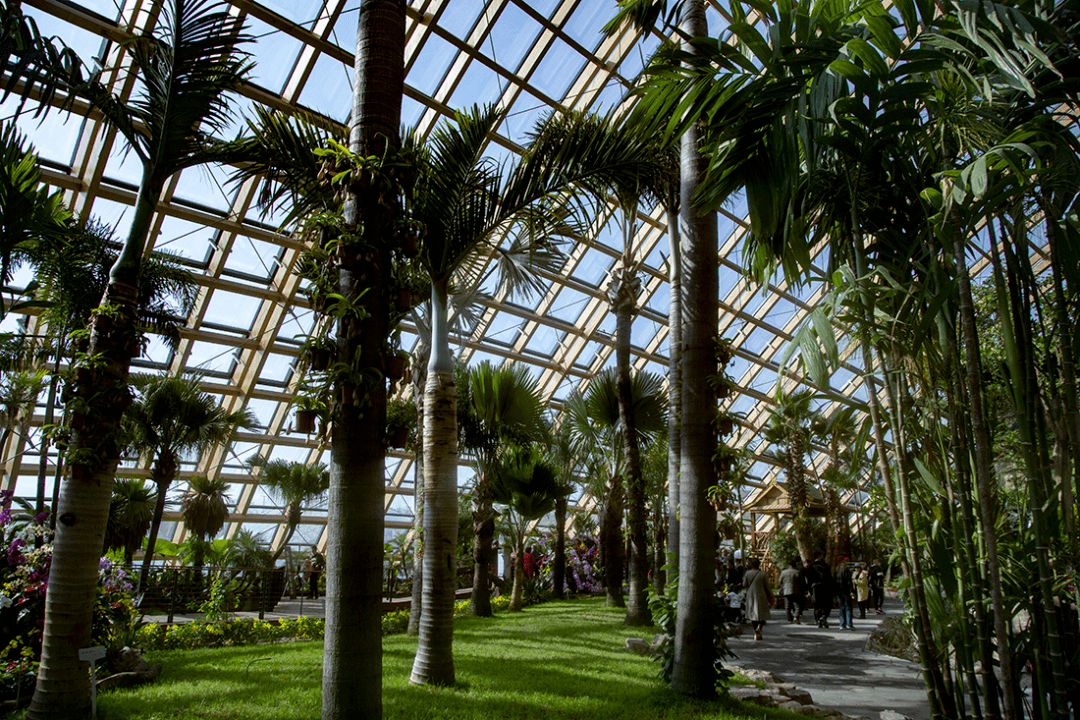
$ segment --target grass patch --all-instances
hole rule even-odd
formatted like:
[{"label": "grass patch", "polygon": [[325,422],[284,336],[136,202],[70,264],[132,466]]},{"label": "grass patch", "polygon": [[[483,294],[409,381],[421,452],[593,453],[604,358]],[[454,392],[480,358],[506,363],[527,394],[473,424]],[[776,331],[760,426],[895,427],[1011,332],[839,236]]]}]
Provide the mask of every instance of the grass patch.
[{"label": "grass patch", "polygon": [[[657,665],[646,658],[621,652],[627,637],[652,634],[652,630],[622,626],[625,611],[606,608],[601,598],[547,603],[529,608],[523,613],[503,613],[489,619],[458,619],[455,626],[455,662],[458,686],[454,688],[417,687],[408,684],[417,638],[399,635],[384,637],[383,715],[387,720],[500,719],[527,718],[630,720],[710,718],[765,718],[787,720],[806,717],[774,709],[768,710],[727,698],[708,703],[689,700],[660,685]],[[301,643],[154,652],[147,659],[164,663],[163,674],[154,685],[105,693],[99,697],[99,717],[103,720],[175,720],[180,719],[245,720],[295,720],[320,718],[322,642]]]}]

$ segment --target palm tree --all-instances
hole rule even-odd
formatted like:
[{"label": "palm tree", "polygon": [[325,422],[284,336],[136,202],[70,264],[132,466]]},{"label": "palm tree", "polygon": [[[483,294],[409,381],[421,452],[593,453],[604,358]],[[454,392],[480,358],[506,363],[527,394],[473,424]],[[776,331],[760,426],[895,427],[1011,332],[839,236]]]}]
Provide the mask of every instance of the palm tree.
[{"label": "palm tree", "polygon": [[[42,354],[52,358],[52,372],[45,409],[45,425],[54,423],[58,383],[62,379],[61,364],[74,351],[85,350],[85,340],[76,331],[83,329],[93,310],[99,303],[108,283],[110,267],[115,264],[121,245],[115,238],[112,228],[92,218],[70,227],[67,233],[54,241],[34,243],[30,260],[35,267],[35,281],[39,283],[34,296],[45,304],[41,314],[46,334],[40,341]],[[197,286],[193,275],[180,264],[177,257],[166,252],[155,250],[146,258],[138,293],[138,324],[142,331],[156,334],[170,347],[175,348],[179,342],[179,331],[195,298]],[[47,462],[51,440],[47,435],[42,441],[38,474],[38,502],[43,506],[45,501]],[[54,474],[53,501],[58,497],[64,454],[61,450]]]},{"label": "palm tree", "polygon": [[228,445],[238,428],[255,427],[255,419],[248,410],[228,412],[221,408],[215,397],[203,392],[197,378],[168,376],[141,376],[134,383],[140,395],[126,415],[125,424],[131,448],[141,453],[148,453],[152,459],[151,476],[157,487],[157,502],[137,587],[146,587],[158,532],[162,521],[168,488],[178,475],[180,461],[187,454],[200,453],[212,447]]},{"label": "palm tree", "polygon": [[467,388],[463,388],[463,414],[467,417],[462,426],[462,444],[474,457],[477,467],[477,477],[472,493],[474,536],[474,577],[472,589],[472,614],[482,617],[491,617],[489,571],[495,556],[492,545],[495,531],[495,513],[492,503],[492,473],[499,458],[508,447],[527,444],[540,438],[542,431],[542,403],[537,391],[537,383],[524,364],[512,364],[498,368],[489,362],[484,362],[469,371]]},{"label": "palm tree", "polygon": [[271,557],[270,562],[271,566],[280,558],[299,525],[303,506],[311,504],[325,497],[330,483],[329,472],[324,464],[310,465],[303,463],[280,460],[267,460],[259,455],[249,461],[252,468],[262,468],[261,483],[286,506],[287,533]]},{"label": "palm tree", "polygon": [[97,567],[115,470],[121,454],[120,421],[130,399],[126,380],[137,337],[135,317],[145,247],[159,198],[167,180],[181,170],[214,160],[212,134],[222,129],[229,119],[227,94],[238,86],[250,65],[238,46],[248,38],[241,34],[243,17],[229,13],[230,5],[209,0],[172,0],[161,13],[158,36],[139,37],[125,46],[133,71],[140,75],[138,96],[128,104],[108,94],[103,85],[84,77],[80,63],[50,68],[75,93],[88,99],[126,139],[144,169],[129,234],[111,272],[107,291],[92,320],[87,354],[94,362],[77,364],[73,421],[82,425],[73,432],[67,457],[70,475],[57,506],[58,518],[46,611],[51,620],[44,630],[42,660],[29,717],[38,719],[83,715],[91,703],[77,649],[88,646]]},{"label": "palm tree", "polygon": [[[608,595],[608,604],[621,607],[623,543],[621,528],[626,464],[625,444],[621,442],[624,431],[620,406],[618,370],[610,368],[603,371],[592,380],[585,394],[573,394],[566,402],[569,424],[575,436],[575,445],[582,453],[589,446],[603,455],[608,481],[601,527],[601,548],[604,555],[604,569]],[[650,442],[661,432],[666,430],[665,398],[662,377],[651,373],[636,373],[631,376],[630,392],[632,413],[635,419],[635,438],[638,445]],[[644,521],[644,492],[642,492],[641,516],[631,518],[631,522],[640,523],[635,531],[647,542],[647,528]],[[627,623],[635,623],[628,607]],[[643,553],[647,564],[647,543]]]},{"label": "palm tree", "polygon": [[546,459],[536,447],[512,447],[497,461],[492,473],[492,495],[496,503],[506,507],[508,515],[508,524],[515,555],[515,569],[512,593],[509,609],[513,611],[521,611],[525,571],[524,558],[529,521],[543,517],[555,508],[557,498],[565,492],[565,487],[559,483],[555,466]]},{"label": "palm tree", "polygon": [[805,390],[785,395],[782,390],[777,393],[777,403],[771,412],[769,423],[764,432],[764,436],[769,442],[783,446],[782,456],[788,495],[792,508],[794,530],[800,556],[807,559],[814,558],[809,524],[806,456],[810,449],[811,429],[818,415],[811,406],[814,396],[813,391]]},{"label": "palm tree", "polygon": [[[672,186],[674,173],[667,149],[659,144],[656,133],[645,132],[640,139],[639,151],[643,160],[649,161],[635,172],[622,173],[611,177],[600,175],[591,182],[593,186],[608,184],[617,199],[622,212],[623,250],[619,265],[611,271],[607,291],[607,299],[616,318],[616,357],[618,406],[624,457],[629,517],[630,571],[630,599],[627,610],[626,624],[645,625],[652,623],[646,600],[648,568],[648,540],[645,536],[645,496],[642,477],[641,461],[631,389],[630,353],[632,320],[636,314],[641,285],[639,265],[633,258],[633,241],[638,209],[643,199],[651,197],[654,202],[666,199],[664,191]],[[586,136],[591,132],[601,135],[641,131],[641,125],[626,125],[622,119],[586,118],[574,128],[576,133]]]},{"label": "palm tree", "polygon": [[228,503],[228,481],[219,477],[211,478],[200,476],[190,478],[188,487],[182,498],[182,512],[185,524],[195,539],[192,564],[196,568],[197,580],[201,584],[206,539],[211,539],[219,533],[229,518]]},{"label": "palm tree", "polygon": [[114,486],[104,544],[105,550],[124,550],[124,565],[132,566],[135,551],[140,547],[153,519],[156,502],[156,494],[153,487],[147,487],[143,480],[117,480]]},{"label": "palm tree", "polygon": [[420,258],[432,282],[432,345],[424,403],[425,549],[424,599],[419,642],[412,683],[453,684],[452,627],[456,501],[456,399],[447,326],[448,304],[451,294],[477,286],[490,253],[495,255],[499,285],[511,294],[523,288],[547,289],[532,273],[539,268],[555,269],[559,256],[553,238],[577,236],[578,230],[569,218],[571,207],[566,193],[580,187],[589,188],[589,180],[642,167],[644,160],[637,145],[618,134],[599,142],[590,137],[564,133],[564,118],[553,117],[540,124],[524,157],[506,169],[481,156],[488,138],[502,120],[503,113],[488,107],[456,114],[456,126],[445,125],[436,130],[429,141],[430,151],[421,155],[421,171],[412,202],[413,217],[426,228]]}]

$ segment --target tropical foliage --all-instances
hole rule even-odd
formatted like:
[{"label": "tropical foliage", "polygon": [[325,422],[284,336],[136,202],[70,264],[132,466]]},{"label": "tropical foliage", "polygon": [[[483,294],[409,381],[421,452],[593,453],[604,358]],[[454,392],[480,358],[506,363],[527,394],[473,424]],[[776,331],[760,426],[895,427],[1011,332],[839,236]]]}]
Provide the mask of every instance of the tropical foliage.
[{"label": "tropical foliage", "polygon": [[[1040,690],[1030,712],[1039,718],[1067,713],[1075,653],[1064,570],[1075,562],[1075,393],[1071,358],[1075,357],[1075,186],[1060,175],[1076,165],[1078,143],[1054,118],[1074,119],[1075,74],[1061,70],[1074,65],[1076,18],[1067,4],[1029,3],[1020,8],[989,3],[816,4],[731,2],[731,38],[694,43],[695,55],[673,51],[651,69],[642,91],[642,119],[664,118],[673,134],[700,123],[710,164],[698,198],[713,208],[743,189],[752,223],[744,254],[763,280],[777,267],[793,282],[806,282],[816,244],[824,244],[830,300],[797,336],[795,346],[807,379],[825,388],[847,341],[868,377],[866,402],[849,401],[871,417],[875,458],[889,520],[903,547],[904,572],[934,717],[1026,715],[1019,689],[1020,667],[1031,664]],[[985,375],[999,372],[1010,388],[1007,406],[1025,447],[1019,466],[996,463],[984,397]],[[994,290],[992,309],[1006,350],[997,368],[984,365],[970,286],[973,253],[984,256]],[[655,20],[679,3],[639,2],[627,16]],[[1034,240],[1053,257],[1043,285],[1029,246]],[[1028,611],[1034,626],[1017,631],[1013,621],[1017,607]],[[1026,207],[1039,207],[1042,224],[1030,225]],[[1016,560],[1035,558],[1035,571]]]}]

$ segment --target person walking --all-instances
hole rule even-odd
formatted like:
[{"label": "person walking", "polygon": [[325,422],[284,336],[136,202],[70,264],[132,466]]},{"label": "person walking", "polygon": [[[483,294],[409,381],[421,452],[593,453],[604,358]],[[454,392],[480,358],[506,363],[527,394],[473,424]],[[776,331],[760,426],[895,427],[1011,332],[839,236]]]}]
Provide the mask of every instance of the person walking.
[{"label": "person walking", "polygon": [[804,589],[802,573],[799,558],[793,558],[788,567],[781,574],[779,579],[780,593],[785,597],[786,613],[788,623],[801,624],[801,618],[804,608]]},{"label": "person walking", "polygon": [[811,567],[813,575],[813,584],[810,588],[814,604],[814,615],[818,628],[829,628],[828,622],[832,607],[834,592],[834,585],[832,573],[822,554],[818,552]]},{"label": "person walking", "polygon": [[870,575],[865,563],[861,563],[856,566],[856,570],[853,577],[853,581],[855,586],[856,598],[860,613],[860,619],[866,619],[866,611],[869,604],[870,596]]},{"label": "person walking", "polygon": [[754,628],[755,640],[761,640],[763,636],[763,628],[770,616],[770,608],[772,601],[772,595],[767,583],[766,575],[760,568],[760,559],[753,557],[750,561],[750,568],[743,574],[743,582],[746,589],[746,616]]},{"label": "person walking", "polygon": [[880,560],[876,560],[871,566],[869,572],[870,589],[872,602],[874,609],[877,614],[886,614],[883,608],[884,600],[884,591],[885,577]]},{"label": "person walking", "polygon": [[853,605],[854,585],[851,570],[846,557],[840,557],[835,578],[835,595],[840,616],[840,628],[853,630]]},{"label": "person walking", "polygon": [[309,587],[308,597],[312,599],[319,599],[319,583],[322,572],[325,566],[325,559],[316,546],[312,546],[310,555],[305,561],[305,571],[308,577]]}]

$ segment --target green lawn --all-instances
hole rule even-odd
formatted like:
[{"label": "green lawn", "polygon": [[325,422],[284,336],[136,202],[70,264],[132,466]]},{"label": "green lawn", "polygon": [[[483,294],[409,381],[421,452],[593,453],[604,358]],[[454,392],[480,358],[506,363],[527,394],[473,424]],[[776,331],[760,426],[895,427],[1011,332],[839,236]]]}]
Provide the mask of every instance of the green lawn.
[{"label": "green lawn", "polygon": [[[605,608],[601,599],[545,603],[514,614],[504,612],[491,619],[458,619],[455,632],[456,688],[426,688],[407,684],[417,639],[400,634],[384,638],[384,718],[407,720],[458,718],[676,719],[683,718],[798,718],[805,717],[724,699],[713,703],[693,702],[664,689],[657,676],[657,665],[645,658],[622,652],[626,637],[648,635],[653,631],[623,627],[624,611]],[[302,642],[244,647],[160,652],[147,657],[165,664],[162,675],[154,685],[102,694],[99,698],[99,717],[105,720],[157,720],[187,718],[223,720],[295,720],[320,717],[321,642]]]}]

